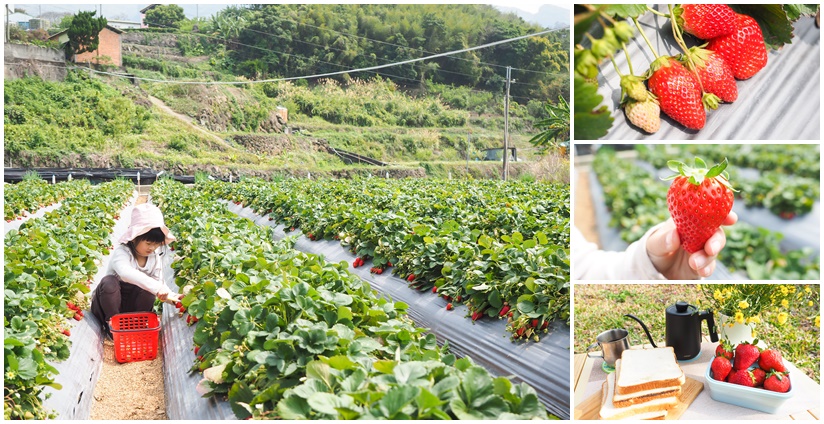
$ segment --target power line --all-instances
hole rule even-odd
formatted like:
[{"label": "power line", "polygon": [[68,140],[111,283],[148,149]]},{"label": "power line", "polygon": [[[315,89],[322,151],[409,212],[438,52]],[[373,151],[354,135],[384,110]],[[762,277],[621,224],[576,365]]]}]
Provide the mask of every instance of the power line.
[{"label": "power line", "polygon": [[[490,47],[557,31],[557,29],[542,31],[526,35],[489,43],[477,46],[433,55],[420,58],[406,60],[398,62],[344,71],[335,72],[294,77],[289,77],[251,81],[213,81],[209,82],[197,81],[176,81],[134,77],[136,79],[150,82],[163,83],[192,84],[215,85],[240,85],[293,80],[318,78],[358,72],[369,71],[423,61],[481,49]],[[90,69],[90,71],[118,76],[120,75]]]}]

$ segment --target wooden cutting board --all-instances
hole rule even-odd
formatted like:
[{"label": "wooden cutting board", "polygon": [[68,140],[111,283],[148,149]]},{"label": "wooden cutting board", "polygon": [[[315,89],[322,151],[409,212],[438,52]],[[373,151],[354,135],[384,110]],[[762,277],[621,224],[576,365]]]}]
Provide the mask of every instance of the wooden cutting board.
[{"label": "wooden cutting board", "polygon": [[[686,381],[681,390],[676,406],[668,411],[666,420],[677,420],[697,397],[704,388],[703,383],[686,376]],[[599,391],[575,407],[574,414],[574,419],[579,420],[598,420],[601,405],[602,393]]]}]

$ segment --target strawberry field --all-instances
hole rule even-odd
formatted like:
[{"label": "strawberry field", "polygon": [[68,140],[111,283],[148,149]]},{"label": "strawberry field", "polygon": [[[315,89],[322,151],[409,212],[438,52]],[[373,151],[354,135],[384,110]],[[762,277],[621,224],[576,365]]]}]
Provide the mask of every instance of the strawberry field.
[{"label": "strawberry field", "polygon": [[[569,276],[569,188],[545,184],[439,181],[393,181],[370,179],[353,181],[201,182],[191,189],[169,180],[155,183],[151,195],[178,239],[167,283],[184,291],[185,316],[164,304],[162,343],[167,406],[187,417],[318,419],[478,419],[489,418],[522,419],[568,416]],[[83,346],[94,345],[96,320],[87,313],[89,291],[111,248],[112,230],[135,186],[122,180],[97,186],[74,181],[55,185],[32,184],[30,192],[45,200],[21,200],[30,214],[57,199],[59,207],[41,217],[15,221],[5,237],[5,415],[6,419],[70,417],[72,397],[90,390],[82,350]],[[303,245],[333,245],[350,259],[340,260],[294,249],[300,230]],[[225,199],[255,207],[260,213],[257,224],[238,215],[242,208]],[[7,204],[23,193],[7,189]],[[421,301],[404,302],[412,294]]]},{"label": "strawberry field", "polygon": [[820,217],[819,148],[814,145],[675,145],[639,146],[636,158],[620,158],[609,148],[600,148],[591,167],[598,178],[591,187],[594,197],[603,197],[603,202],[595,208],[604,208],[599,219],[608,221],[609,229],[601,232],[603,238],[630,243],[638,239],[652,226],[669,218],[666,198],[668,185],[660,179],[669,172],[665,170],[667,160],[687,161],[697,155],[712,161],[721,161],[726,157],[729,162],[730,181],[738,191],[733,209],[739,215],[739,222],[731,227],[726,227],[727,245],[718,257],[733,278],[764,279],[803,279],[816,280],[820,278],[820,262],[819,221]]},{"label": "strawberry field", "polygon": [[[350,273],[347,262],[328,262],[319,256],[290,249],[292,240],[274,242],[271,229],[240,218],[223,208],[217,191],[235,189],[264,193],[275,187],[259,182],[237,184],[201,183],[195,191],[174,182],[155,183],[152,194],[180,241],[176,249],[176,284],[189,291],[182,303],[196,320],[193,338],[196,354],[195,369],[203,370],[204,379],[197,385],[201,393],[226,395],[236,417],[325,418],[412,419],[435,418],[522,418],[545,417],[546,407],[541,405],[534,389],[523,383],[514,385],[505,377],[494,377],[468,357],[458,359],[444,347],[439,347],[435,335],[415,326],[406,315],[410,305],[378,296],[364,280]],[[283,183],[282,197],[292,199],[302,189],[309,195],[333,191],[332,186],[345,182],[305,182]],[[379,202],[376,187],[356,186],[357,191]],[[385,261],[402,263],[396,256],[386,256]],[[312,227],[312,238],[321,233],[319,227]],[[306,225],[305,221],[294,220],[289,225]],[[362,212],[352,203],[355,216]],[[341,235],[343,228],[329,234]]]}]

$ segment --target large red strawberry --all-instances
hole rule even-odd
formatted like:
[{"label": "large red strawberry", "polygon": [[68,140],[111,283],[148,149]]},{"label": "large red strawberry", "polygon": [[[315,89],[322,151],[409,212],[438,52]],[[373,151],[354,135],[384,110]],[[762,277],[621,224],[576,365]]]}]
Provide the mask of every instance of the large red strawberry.
[{"label": "large red strawberry", "polygon": [[754,387],[755,381],[753,374],[749,371],[744,369],[738,371],[731,375],[728,382],[734,384],[742,385],[749,387]]},{"label": "large red strawberry", "polygon": [[790,388],[790,381],[789,377],[787,373],[775,372],[771,372],[764,381],[763,385],[764,389],[777,392],[786,393]]},{"label": "large red strawberry", "polygon": [[684,63],[687,68],[692,70],[693,63],[694,64],[704,92],[714,94],[723,101],[729,103],[734,102],[737,98],[738,93],[735,78],[728,64],[716,53],[712,51],[698,47],[692,47],[689,51],[689,57],[684,56]]},{"label": "large red strawberry", "polygon": [[729,6],[722,4],[684,4],[674,9],[674,13],[677,24],[686,32],[700,38],[705,40],[732,33],[735,29],[736,14]]},{"label": "large red strawberry", "polygon": [[758,347],[754,344],[744,342],[736,346],[733,368],[737,370],[746,370],[759,359],[760,353]]},{"label": "large red strawberry", "polygon": [[780,352],[774,349],[768,349],[761,352],[758,365],[762,369],[766,371],[770,371],[772,370],[780,372],[786,372],[786,368],[783,362],[782,356]]},{"label": "large red strawberry", "polygon": [[648,81],[649,89],[658,99],[661,111],[679,123],[690,129],[701,129],[706,123],[706,114],[702,102],[702,93],[699,82],[696,76],[682,65],[673,57],[662,56],[655,60],[650,67],[652,73]]},{"label": "large red strawberry", "polygon": [[719,54],[730,67],[736,79],[749,79],[767,65],[767,53],[762,33],[758,23],[750,16],[738,14],[736,18],[736,29],[733,33],[715,38],[710,40],[706,48]]},{"label": "large red strawberry", "polygon": [[681,162],[669,160],[668,165],[676,174],[664,180],[674,179],[667,194],[669,211],[675,223],[678,234],[683,247],[688,253],[693,253],[703,249],[706,242],[720,226],[726,218],[732,208],[734,199],[733,190],[728,181],[728,177],[725,171],[727,164],[726,159],[721,163],[707,169],[704,161],[695,157],[695,167],[691,167]]},{"label": "large red strawberry", "polygon": [[712,378],[719,381],[725,381],[729,374],[732,368],[732,364],[728,359],[722,356],[716,356],[713,360],[711,364]]}]

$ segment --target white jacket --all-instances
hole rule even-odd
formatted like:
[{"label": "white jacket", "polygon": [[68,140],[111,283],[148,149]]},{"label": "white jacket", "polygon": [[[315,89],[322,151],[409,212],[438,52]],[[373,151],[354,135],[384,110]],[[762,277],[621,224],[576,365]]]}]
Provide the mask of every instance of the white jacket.
[{"label": "white jacket", "polygon": [[162,262],[157,251],[148,257],[145,266],[140,267],[131,252],[128,246],[121,244],[113,250],[106,273],[106,275],[115,275],[122,281],[135,285],[155,295],[156,296],[159,290],[163,288],[162,277]]},{"label": "white jacket", "polygon": [[655,268],[647,253],[646,246],[647,238],[662,224],[660,224],[647,231],[643,237],[629,246],[622,252],[600,250],[596,244],[588,241],[576,227],[572,226],[571,231],[571,252],[572,272],[574,280],[666,280],[666,277]]}]

